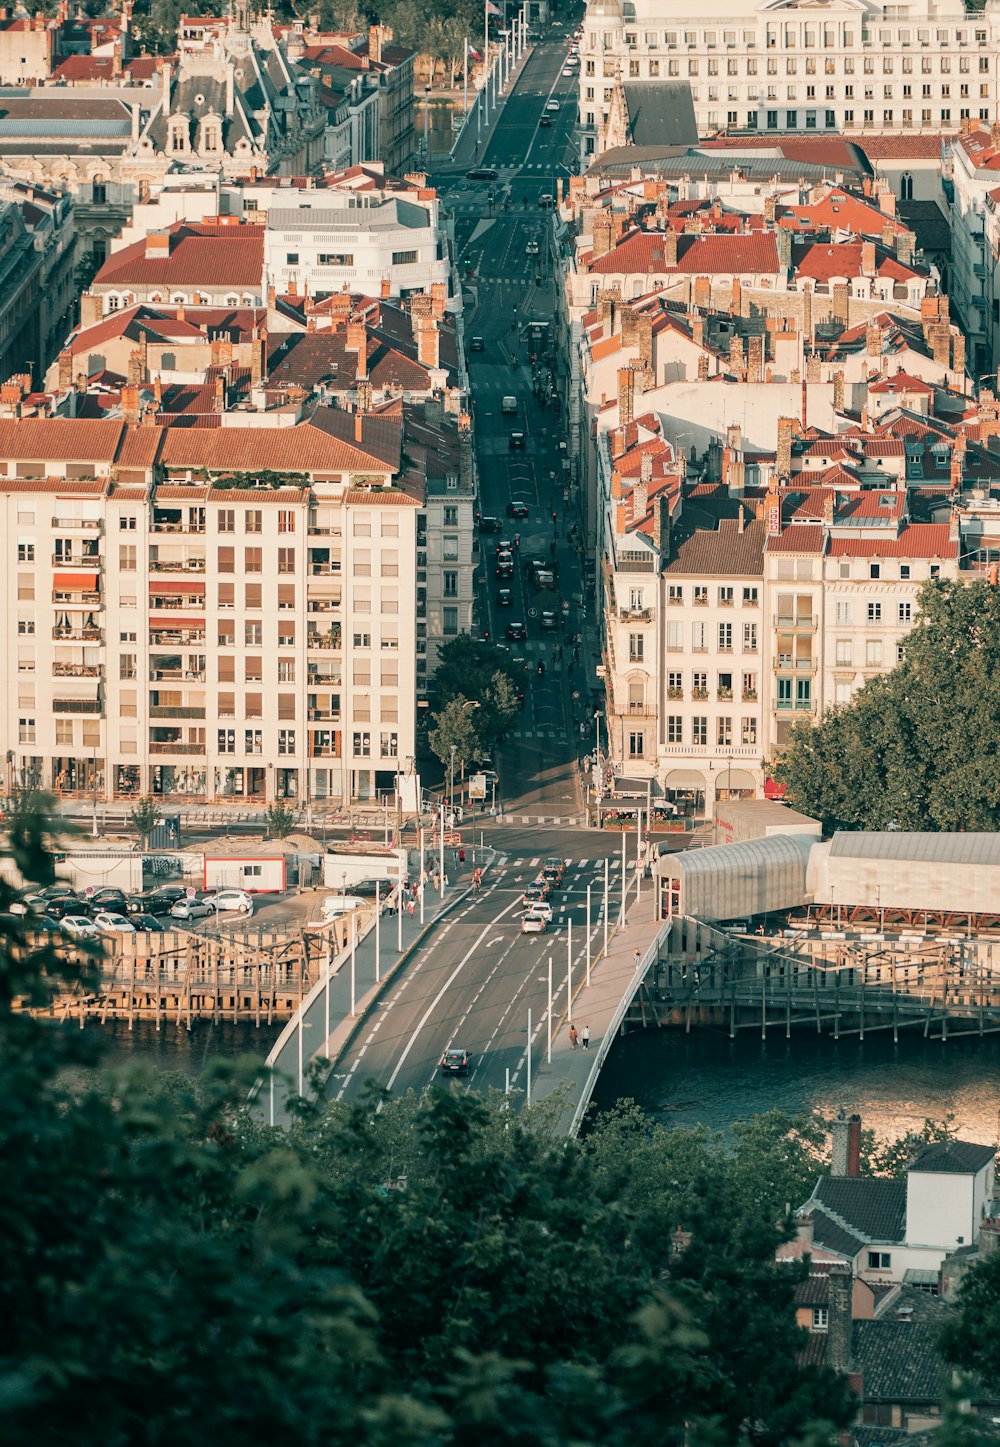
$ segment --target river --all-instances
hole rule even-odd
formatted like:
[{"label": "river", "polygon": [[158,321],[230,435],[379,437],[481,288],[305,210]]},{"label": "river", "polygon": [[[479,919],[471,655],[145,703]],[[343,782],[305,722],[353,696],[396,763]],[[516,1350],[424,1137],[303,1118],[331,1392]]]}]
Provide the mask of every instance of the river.
[{"label": "river", "polygon": [[[953,1111],[956,1128],[965,1139],[996,1144],[1000,1125],[1000,1036],[942,1042],[911,1033],[894,1046],[888,1033],[872,1034],[863,1042],[799,1032],[789,1042],[775,1030],[765,1042],[747,1030],[732,1042],[722,1032],[636,1031],[613,1046],[598,1085],[594,1103],[605,1110],[622,1098],[632,1098],[652,1119],[674,1126],[704,1125],[724,1131],[730,1123],[777,1107],[791,1114],[815,1109],[829,1116],[841,1107],[861,1113],[865,1125],[885,1140],[919,1129],[927,1116],[938,1120]],[[249,1054],[264,1058],[281,1027],[257,1028],[248,1024],[198,1022],[190,1032],[170,1023],[157,1032],[150,1022],[138,1022],[131,1033],[123,1022],[87,1027],[105,1040],[104,1060],[109,1066],[137,1058],[167,1069],[196,1075],[211,1058]]]}]

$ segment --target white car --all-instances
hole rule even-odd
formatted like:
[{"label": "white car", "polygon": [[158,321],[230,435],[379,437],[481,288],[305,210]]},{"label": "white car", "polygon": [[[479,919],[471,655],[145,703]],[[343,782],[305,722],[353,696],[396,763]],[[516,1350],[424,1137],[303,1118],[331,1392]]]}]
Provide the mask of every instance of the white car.
[{"label": "white car", "polygon": [[321,905],[320,915],[323,923],[328,923],[344,914],[366,906],[367,901],[361,897],[348,895],[328,896]]},{"label": "white car", "polygon": [[545,109],[546,111],[552,113],[560,111],[560,104],[556,99],[551,99],[546,102]]},{"label": "white car", "polygon": [[113,912],[101,911],[94,915],[93,922],[97,930],[102,933],[135,933],[134,925],[124,916]]},{"label": "white car", "polygon": [[574,73],[573,68],[568,65],[563,68],[562,73],[563,76],[572,76]]},{"label": "white car", "polygon": [[531,240],[526,245],[525,251],[527,255],[539,255],[539,245],[537,241]]},{"label": "white car", "polygon": [[254,902],[252,896],[246,891],[233,888],[222,889],[208,898],[206,902],[212,905],[217,913],[230,912],[238,912],[245,915],[251,915],[254,910]]},{"label": "white car", "polygon": [[520,928],[522,934],[543,933],[547,931],[548,922],[544,915],[534,912],[529,912],[522,918]]},{"label": "white car", "polygon": [[60,928],[72,938],[91,938],[99,932],[95,921],[86,916],[65,915],[60,922]]},{"label": "white car", "polygon": [[546,902],[542,901],[535,901],[524,905],[524,914],[537,915],[543,918],[547,923],[551,923],[553,916],[552,906]]}]

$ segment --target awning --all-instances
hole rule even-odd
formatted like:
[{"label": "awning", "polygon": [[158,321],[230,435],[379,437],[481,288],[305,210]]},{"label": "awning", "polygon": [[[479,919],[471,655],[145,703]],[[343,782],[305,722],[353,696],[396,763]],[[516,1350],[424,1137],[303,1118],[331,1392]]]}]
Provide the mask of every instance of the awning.
[{"label": "awning", "polygon": [[54,575],[53,586],[54,591],[85,591],[94,592],[99,591],[99,572],[56,572]]},{"label": "awning", "polygon": [[150,627],[168,630],[179,629],[204,628],[206,623],[205,617],[164,613],[164,615],[150,616]]},{"label": "awning", "polygon": [[151,596],[203,595],[205,590],[205,578],[195,579],[165,578],[150,581],[148,591]]},{"label": "awning", "polygon": [[646,798],[649,793],[655,795],[659,794],[659,787],[655,780],[649,780],[622,776],[615,778],[613,787],[616,794]]},{"label": "awning", "polygon": [[689,769],[674,769],[667,774],[664,781],[665,788],[672,790],[683,789],[693,789],[704,791],[706,786],[704,776],[700,771]]},{"label": "awning", "polygon": [[717,776],[717,787],[726,790],[756,790],[757,784],[752,774],[745,770],[736,768],[731,769],[727,767]]},{"label": "awning", "polygon": [[770,778],[766,778],[764,784],[764,795],[765,799],[779,799],[783,797],[787,790],[787,785]]}]

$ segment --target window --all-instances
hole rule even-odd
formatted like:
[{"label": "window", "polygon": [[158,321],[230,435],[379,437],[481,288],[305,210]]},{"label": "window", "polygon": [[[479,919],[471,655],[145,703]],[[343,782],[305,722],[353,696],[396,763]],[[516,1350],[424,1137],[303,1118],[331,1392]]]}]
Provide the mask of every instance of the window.
[{"label": "window", "polygon": [[880,578],[880,564],[876,563],[871,563],[869,566],[869,577],[874,580]]},{"label": "window", "polygon": [[746,652],[756,652],[758,648],[758,625],[755,623],[745,623],[743,626],[743,650]]},{"label": "window", "polygon": [[818,1306],[812,1308],[812,1330],[816,1332],[825,1332],[828,1328],[828,1307]]},{"label": "window", "polygon": [[692,650],[699,652],[707,652],[707,624],[703,622],[696,622],[692,624]]},{"label": "window", "polygon": [[728,607],[733,605],[734,599],[734,588],[731,586],[720,586],[718,590],[718,605]]},{"label": "window", "polygon": [[850,702],[852,694],[852,686],[850,682],[837,682],[835,685],[835,703],[839,706],[844,706]]},{"label": "window", "polygon": [[217,514],[217,521],[218,531],[222,533],[231,533],[235,532],[235,509],[220,509]]},{"label": "window", "polygon": [[708,586],[696,585],[693,591],[695,605],[700,606],[706,606],[708,602]]},{"label": "window", "polygon": [[644,653],[644,635],[641,633],[629,633],[629,656],[630,662],[639,662],[643,661]]},{"label": "window", "polygon": [[732,745],[732,719],[728,716],[720,716],[717,720],[717,745],[723,747],[728,747]]},{"label": "window", "polygon": [[280,729],[278,732],[278,755],[291,755],[295,753],[296,747],[294,729]]},{"label": "window", "polygon": [[458,527],[458,508],[454,505],[446,505],[443,509],[443,525],[446,527]]},{"label": "window", "polygon": [[744,586],[742,593],[743,606],[757,606],[759,597],[759,589],[755,586]]},{"label": "window", "polygon": [[706,716],[692,716],[692,745],[707,745],[708,729],[708,721]]},{"label": "window", "polygon": [[683,718],[679,715],[667,715],[667,741],[671,743],[681,743],[683,732]]},{"label": "window", "polygon": [[880,602],[869,602],[867,606],[867,619],[869,623],[874,623],[881,622],[882,616],[882,606]]},{"label": "window", "polygon": [[35,621],[32,619],[19,619],[17,627],[18,634],[22,636],[30,635],[34,635],[35,631]]},{"label": "window", "polygon": [[135,545],[119,545],[119,567],[121,571],[135,571],[137,566],[137,551]]},{"label": "window", "polygon": [[258,729],[245,729],[245,753],[248,755],[261,755],[263,751],[262,742],[262,730]]},{"label": "window", "polygon": [[853,662],[853,644],[851,639],[837,639],[835,647],[836,665],[843,667],[852,666]]},{"label": "window", "polygon": [[299,254],[294,252],[286,253],[286,265],[295,266],[299,264]]},{"label": "window", "polygon": [[119,526],[120,530],[133,531],[137,530],[137,515],[120,515],[119,520]]},{"label": "window", "polygon": [[898,621],[902,624],[909,624],[912,620],[912,602],[901,602],[898,606]]},{"label": "window", "polygon": [[806,679],[804,680],[796,680],[796,709],[811,709],[811,680]]},{"label": "window", "polygon": [[866,641],[866,667],[881,667],[882,663],[882,644],[880,639],[872,640],[870,639]]},{"label": "window", "polygon": [[295,532],[295,514],[290,510],[279,510],[278,515],[278,532],[283,533],[290,534]]},{"label": "window", "polygon": [[366,632],[355,632],[353,635],[353,645],[355,649],[365,649],[371,646],[370,634]]},{"label": "window", "polygon": [[35,547],[34,543],[19,543],[17,547],[17,557],[18,563],[33,563],[35,560]]},{"label": "window", "polygon": [[678,605],[683,604],[684,598],[684,593],[683,586],[678,584],[670,584],[668,587],[668,604],[673,605]]},{"label": "window", "polygon": [[130,680],[135,679],[137,670],[135,654],[122,654],[119,658],[119,678],[122,680]]},{"label": "window", "polygon": [[416,250],[392,252],[392,264],[395,266],[412,265],[417,263],[419,256]]},{"label": "window", "polygon": [[369,732],[365,731],[356,731],[353,735],[353,752],[355,756],[368,757],[371,751],[371,736]]},{"label": "window", "polygon": [[443,574],[443,592],[445,597],[457,597],[458,591],[458,575],[457,571],[451,570],[445,570]]},{"label": "window", "polygon": [[850,625],[853,621],[853,605],[851,601],[843,600],[837,600],[835,609],[836,621],[837,625]]},{"label": "window", "polygon": [[382,732],[380,736],[380,753],[382,757],[396,758],[398,751],[398,734],[394,731],[389,732]]},{"label": "window", "polygon": [[643,757],[644,753],[644,733],[640,731],[631,731],[629,734],[629,756],[634,759]]},{"label": "window", "polygon": [[678,621],[667,621],[665,635],[665,644],[667,651],[682,651],[684,646],[683,639],[683,624]]},{"label": "window", "polygon": [[263,571],[262,562],[262,549],[255,547],[245,548],[245,571],[249,574],[258,574]]},{"label": "window", "polygon": [[867,1254],[867,1270],[891,1270],[891,1253],[875,1251],[869,1251]]},{"label": "window", "polygon": [[454,535],[445,535],[443,539],[443,561],[459,561],[459,556],[458,537]]},{"label": "window", "polygon": [[28,717],[21,717],[18,721],[18,740],[20,744],[34,744],[36,741],[36,722],[34,718]]},{"label": "window", "polygon": [[263,642],[263,626],[261,621],[247,621],[245,624],[245,645],[249,647],[261,647]]},{"label": "window", "polygon": [[231,728],[220,728],[217,732],[217,752],[220,754],[231,754],[235,753],[235,730]]},{"label": "window", "polygon": [[733,624],[726,622],[718,624],[718,648],[720,652],[732,652]]},{"label": "window", "polygon": [[455,636],[458,632],[458,612],[457,608],[447,606],[443,608],[443,633],[447,636]]},{"label": "window", "polygon": [[296,556],[294,548],[279,548],[277,568],[279,574],[287,575],[295,573],[295,562]]},{"label": "window", "polygon": [[294,658],[283,658],[278,660],[278,683],[295,683],[295,662]]},{"label": "window", "polygon": [[353,268],[354,264],[354,255],[345,253],[320,253],[318,256],[318,264],[322,266],[336,266]]},{"label": "window", "polygon": [[785,677],[779,677],[777,681],[777,703],[779,709],[790,709],[792,706],[792,679]]},{"label": "window", "polygon": [[244,525],[246,533],[258,534],[262,532],[262,521],[263,515],[262,510],[256,509],[246,509],[244,516]]},{"label": "window", "polygon": [[757,719],[751,716],[744,716],[741,720],[741,742],[743,746],[755,746],[757,742]]}]

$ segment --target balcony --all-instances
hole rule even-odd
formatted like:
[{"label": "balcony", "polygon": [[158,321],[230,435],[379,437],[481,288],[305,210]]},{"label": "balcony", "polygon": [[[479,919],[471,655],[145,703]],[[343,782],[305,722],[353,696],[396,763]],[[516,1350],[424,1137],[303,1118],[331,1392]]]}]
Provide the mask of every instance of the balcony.
[{"label": "balcony", "polygon": [[156,534],[180,534],[189,533],[197,535],[205,534],[205,521],[186,521],[167,519],[152,519],[149,526],[149,532]]},{"label": "balcony", "polygon": [[149,675],[150,681],[187,682],[198,682],[203,683],[207,680],[205,670],[197,671],[187,671],[173,668],[167,669],[160,669],[152,668]]},{"label": "balcony", "polygon": [[339,759],[341,755],[339,749],[331,745],[332,746],[311,746],[309,753],[310,758],[324,758]]},{"label": "balcony", "polygon": [[203,556],[180,560],[150,560],[149,565],[149,571],[155,573],[178,573],[182,574],[204,572],[206,568],[206,560]]},{"label": "balcony", "polygon": [[773,661],[772,666],[775,672],[790,671],[802,673],[816,671],[817,663],[814,658],[792,658],[788,655],[780,655]]},{"label": "balcony", "polygon": [[181,611],[187,608],[204,606],[204,594],[196,594],[158,595],[150,598],[150,620],[153,624],[156,620],[156,615],[161,612]]},{"label": "balcony", "polygon": [[342,566],[340,561],[334,562],[310,562],[308,566],[308,577],[340,577],[342,573]]},{"label": "balcony", "polygon": [[87,627],[55,627],[52,631],[52,639],[58,642],[102,642],[102,631],[98,627]]},{"label": "balcony", "polygon": [[341,712],[340,708],[310,708],[308,711],[308,718],[309,722],[339,722],[341,718]]},{"label": "balcony", "polygon": [[85,520],[78,518],[70,518],[52,517],[51,522],[52,529],[61,531],[72,530],[79,530],[89,532],[101,532],[103,523],[99,520]]},{"label": "balcony", "polygon": [[817,619],[815,615],[802,615],[788,616],[776,615],[773,620],[774,627],[799,631],[815,631],[817,626]]},{"label": "balcony", "polygon": [[54,714],[91,715],[100,715],[102,711],[102,702],[98,699],[54,699],[52,705]]},{"label": "balcony", "polygon": [[320,633],[313,631],[307,632],[307,647],[312,649],[329,650],[339,650],[341,646],[341,631],[339,625],[335,625],[328,633]]},{"label": "balcony", "polygon": [[149,718],[154,719],[206,719],[206,710],[204,706],[177,706],[149,705]]},{"label": "balcony", "polygon": [[320,688],[324,686],[338,688],[342,685],[341,671],[339,669],[335,672],[327,673],[320,673],[315,666],[310,666],[308,673],[308,685],[312,688]]},{"label": "balcony", "polygon": [[90,554],[82,556],[69,557],[61,553],[52,553],[51,558],[51,563],[55,568],[72,569],[89,572],[100,570],[103,566],[103,559],[99,553]]},{"label": "balcony", "polygon": [[151,755],[179,755],[192,756],[197,755],[204,756],[206,752],[206,745],[202,743],[188,743],[180,741],[163,742],[159,741],[149,743],[148,750]]},{"label": "balcony", "polygon": [[98,592],[83,592],[75,590],[53,590],[51,597],[52,603],[62,607],[100,607],[103,596]]},{"label": "balcony", "polygon": [[619,620],[625,622],[647,622],[652,620],[652,608],[623,608],[619,609]]},{"label": "balcony", "polygon": [[310,598],[308,602],[307,611],[309,615],[330,615],[340,612],[342,605],[339,597],[335,599],[322,600]]},{"label": "balcony", "polygon": [[52,668],[53,677],[63,677],[93,679],[101,679],[104,670],[100,664],[93,664],[54,662]]}]

